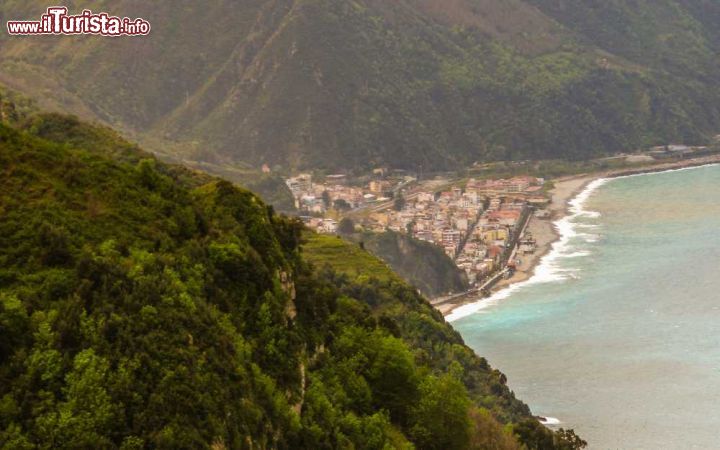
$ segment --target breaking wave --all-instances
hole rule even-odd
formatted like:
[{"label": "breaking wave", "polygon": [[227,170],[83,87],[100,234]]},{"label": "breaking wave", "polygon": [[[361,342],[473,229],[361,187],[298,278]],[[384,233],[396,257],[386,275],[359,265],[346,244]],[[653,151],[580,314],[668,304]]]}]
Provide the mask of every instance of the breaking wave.
[{"label": "breaking wave", "polygon": [[577,223],[578,218],[597,218],[601,216],[599,212],[585,210],[584,205],[594,192],[609,181],[609,178],[600,178],[589,183],[579,194],[568,202],[568,214],[553,224],[560,238],[554,242],[549,253],[543,257],[535,269],[532,277],[525,281],[513,284],[487,298],[457,308],[444,318],[450,323],[496,305],[502,300],[507,298],[514,293],[531,285],[577,279],[577,271],[560,267],[558,263],[563,259],[583,257],[591,254],[586,251],[578,251],[570,241],[581,236],[587,242],[593,242],[597,240],[597,236],[579,232],[580,228],[588,227],[587,224]]}]

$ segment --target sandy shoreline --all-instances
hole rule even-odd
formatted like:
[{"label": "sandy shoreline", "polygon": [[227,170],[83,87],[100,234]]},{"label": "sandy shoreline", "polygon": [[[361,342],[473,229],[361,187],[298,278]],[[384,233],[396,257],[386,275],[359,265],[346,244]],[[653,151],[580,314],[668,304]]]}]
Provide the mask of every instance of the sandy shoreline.
[{"label": "sandy shoreline", "polygon": [[[570,201],[583,191],[590,183],[597,179],[618,177],[646,173],[661,172],[676,169],[701,166],[720,163],[720,154],[705,157],[644,166],[569,176],[553,180],[554,187],[551,191],[551,202],[548,207],[550,214],[548,218],[531,217],[527,230],[532,233],[537,245],[535,253],[521,256],[521,263],[513,276],[509,279],[498,282],[492,289],[492,293],[505,289],[514,284],[525,281],[532,277],[536,268],[544,256],[549,253],[553,245],[560,237],[556,228],[555,223],[567,215]],[[449,315],[457,308],[480,300],[477,296],[460,297],[457,302],[452,302],[436,305],[437,309],[445,316]]]},{"label": "sandy shoreline", "polygon": [[551,250],[553,243],[560,238],[554,223],[568,214],[568,203],[588,186],[587,185],[599,177],[590,175],[580,175],[554,181],[555,186],[551,193],[551,202],[548,208],[551,215],[547,218],[532,217],[528,226],[527,231],[531,233],[536,241],[536,253],[520,256],[521,263],[512,277],[497,283],[492,289],[493,293],[503,289],[515,283],[525,281],[533,275],[535,268],[543,257]]}]

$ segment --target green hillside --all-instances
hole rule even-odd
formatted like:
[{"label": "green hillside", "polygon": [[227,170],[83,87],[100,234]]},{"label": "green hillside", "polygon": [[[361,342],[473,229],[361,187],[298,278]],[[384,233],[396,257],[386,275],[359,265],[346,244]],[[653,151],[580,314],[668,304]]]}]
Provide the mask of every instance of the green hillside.
[{"label": "green hillside", "polygon": [[[224,181],[158,162],[105,128],[87,125],[66,116],[42,114],[0,122],[0,448],[52,448],[309,448],[426,448],[571,449],[581,445],[571,433],[552,433],[539,424],[506,385],[504,376],[474,354],[421,296],[391,273],[378,277],[372,267],[385,267],[364,252],[314,238],[301,248],[300,223],[276,215],[253,194]],[[306,256],[324,267],[312,269]]]},{"label": "green hillside", "polygon": [[305,236],[305,241],[303,245],[304,256],[307,261],[319,268],[328,266],[337,272],[355,278],[363,277],[367,279],[374,278],[382,282],[391,283],[389,282],[401,283],[401,278],[380,260],[356,245],[351,245],[338,236],[321,235],[309,232]]},{"label": "green hillside", "polygon": [[[70,10],[86,7],[150,20],[154,27],[150,37],[131,39],[108,39],[71,36],[30,38],[0,36],[0,81],[39,100],[44,108],[73,112],[85,118],[99,119],[140,140],[149,149],[185,159],[257,170],[263,163],[283,168],[362,169],[382,164],[425,171],[458,168],[478,160],[539,158],[578,159],[668,142],[702,143],[720,130],[719,53],[720,34],[716,26],[720,5],[704,0],[621,1],[571,0],[281,0],[217,1],[211,7],[195,2],[94,1],[69,1]],[[10,0],[0,5],[2,17],[32,18],[40,15],[45,3]]]}]

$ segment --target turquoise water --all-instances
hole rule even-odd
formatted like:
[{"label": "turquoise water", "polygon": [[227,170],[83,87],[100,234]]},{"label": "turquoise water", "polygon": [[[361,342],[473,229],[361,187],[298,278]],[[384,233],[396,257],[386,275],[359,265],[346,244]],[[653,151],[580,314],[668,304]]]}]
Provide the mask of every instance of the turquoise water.
[{"label": "turquoise water", "polygon": [[535,414],[559,418],[562,427],[575,429],[595,449],[720,449],[720,165],[700,168],[622,178],[595,183],[574,202],[571,217],[558,224],[563,238],[539,267],[536,277],[478,305],[469,306],[451,317],[468,344],[506,374],[515,393],[530,405]]}]

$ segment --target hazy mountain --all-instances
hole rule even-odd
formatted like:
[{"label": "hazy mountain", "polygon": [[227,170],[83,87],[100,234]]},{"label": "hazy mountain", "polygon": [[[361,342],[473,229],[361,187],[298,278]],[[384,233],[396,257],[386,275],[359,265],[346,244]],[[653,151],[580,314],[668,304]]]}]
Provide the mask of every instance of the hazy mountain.
[{"label": "hazy mountain", "polygon": [[[217,1],[211,5],[190,1],[146,2],[125,0],[69,2],[71,11],[86,7],[147,19],[154,25],[151,37],[111,39],[94,37],[2,37],[0,43],[0,80],[42,101],[43,106],[71,111],[115,125],[153,150],[201,160],[257,169],[263,163],[285,167],[353,168],[384,164],[429,170],[456,167],[484,158],[577,158],[672,141],[698,143],[720,130],[718,50],[720,5],[708,0],[396,0],[269,0]],[[39,16],[46,4],[35,1],[7,1],[0,6],[2,18],[33,18]]]}]

